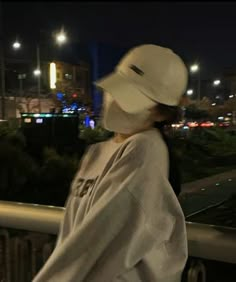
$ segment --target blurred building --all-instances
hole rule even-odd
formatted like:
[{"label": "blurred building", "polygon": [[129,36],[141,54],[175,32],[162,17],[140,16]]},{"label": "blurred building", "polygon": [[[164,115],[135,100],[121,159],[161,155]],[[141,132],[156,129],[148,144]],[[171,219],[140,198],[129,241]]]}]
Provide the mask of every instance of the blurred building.
[{"label": "blurred building", "polygon": [[[71,95],[75,94],[83,104],[91,105],[92,111],[97,116],[100,112],[102,101],[102,96],[96,88],[93,82],[113,71],[118,62],[131,46],[126,48],[105,43],[93,42],[82,42],[79,44],[73,44],[61,50],[54,49],[50,51],[45,45],[41,50],[41,61],[41,75],[40,79],[41,85],[40,93],[41,99],[54,96],[55,98],[57,93]],[[27,51],[26,54],[20,54],[24,59],[19,60],[15,54],[10,54],[6,61],[6,97],[26,97],[37,98],[38,92],[38,78],[33,73],[36,68],[36,59],[34,54],[29,54],[30,59],[27,59]],[[51,80],[50,63],[56,64],[53,67],[53,84]]]},{"label": "blurred building", "polygon": [[[46,105],[51,105],[52,109],[52,100],[56,101],[56,96],[58,92],[68,95],[75,95],[82,104],[91,104],[90,77],[90,68],[88,63],[82,61],[77,64],[73,64],[60,61],[53,61],[54,69],[52,73],[51,62],[41,61],[40,91],[40,100],[44,111],[49,111],[50,107]],[[32,100],[38,98],[38,77],[34,76],[35,65],[30,60],[6,59],[5,75],[6,83],[6,102],[5,104],[6,118],[19,116],[19,110],[27,111],[27,109],[33,112],[37,112],[36,108],[31,109],[25,101],[30,98]],[[53,87],[52,84],[52,78],[53,80]]]},{"label": "blurred building", "polygon": [[58,61],[54,61],[54,66],[55,76],[54,80],[55,86],[51,85],[52,81],[51,81],[53,73],[52,68],[50,74],[50,64],[49,67],[49,72],[47,77],[44,77],[51,89],[55,92],[61,91],[62,92],[69,95],[73,95],[75,93],[83,104],[91,104],[90,81],[90,71],[88,63],[83,62],[77,65],[73,65],[68,63]]},{"label": "blurred building", "polygon": [[[34,74],[35,65],[30,61],[25,60],[8,59],[6,62],[6,96],[22,96],[37,95],[38,79]],[[56,86],[65,86],[69,88],[74,88],[78,90],[83,95],[84,99],[89,99],[90,95],[89,85],[90,81],[90,71],[89,64],[84,62],[77,64],[72,64],[60,61],[54,61],[55,65],[56,76],[55,80]],[[41,64],[41,91],[40,91],[42,95],[47,95],[51,93],[56,91],[57,87],[53,88],[50,85],[51,74],[50,73],[50,62],[43,61]]]}]

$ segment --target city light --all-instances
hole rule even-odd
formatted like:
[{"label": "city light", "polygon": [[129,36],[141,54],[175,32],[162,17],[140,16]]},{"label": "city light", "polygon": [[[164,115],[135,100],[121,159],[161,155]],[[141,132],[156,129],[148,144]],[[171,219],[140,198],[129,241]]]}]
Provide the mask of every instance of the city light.
[{"label": "city light", "polygon": [[192,128],[197,127],[200,125],[196,122],[188,122],[187,125]]},{"label": "city light", "polygon": [[235,95],[230,95],[229,98],[233,98],[234,96]]},{"label": "city light", "polygon": [[41,75],[41,71],[39,69],[35,69],[37,70],[33,70],[35,71],[33,72],[35,76],[40,76]]},{"label": "city light", "polygon": [[188,89],[190,90],[187,90],[187,95],[192,95],[193,94],[193,90],[192,89]]},{"label": "city light", "polygon": [[[61,114],[45,113],[36,114],[32,113],[25,113],[20,115],[25,118],[32,118],[30,117],[35,118],[35,117],[39,118],[44,118],[59,117],[77,117],[77,115],[73,114]],[[35,116],[36,115],[38,116]]]},{"label": "city light", "polygon": [[26,123],[31,123],[31,118],[25,118],[24,121]]},{"label": "city light", "polygon": [[57,80],[56,73],[56,64],[52,62],[51,64],[50,62],[50,88],[52,89],[56,89],[56,78]]},{"label": "city light", "polygon": [[210,105],[215,106],[216,106],[216,103],[213,103]]},{"label": "city light", "polygon": [[190,71],[193,73],[198,71],[199,70],[199,66],[196,64],[195,64],[190,67]]},{"label": "city light", "polygon": [[173,129],[174,128],[179,128],[184,126],[184,124],[180,123],[178,124],[173,124],[171,125]]},{"label": "city light", "polygon": [[67,40],[67,38],[65,33],[62,29],[62,31],[56,35],[56,40],[58,44],[62,44],[66,42]]},{"label": "city light", "polygon": [[36,121],[37,124],[42,124],[43,123],[43,119],[41,118],[37,118]]},{"label": "city light", "polygon": [[89,123],[89,124],[91,128],[91,129],[95,129],[95,124],[94,120],[91,119]]},{"label": "city light", "polygon": [[21,45],[18,41],[15,41],[12,46],[13,46],[13,48],[17,50],[18,49],[22,46]]},{"label": "city light", "polygon": [[215,124],[213,122],[207,121],[208,122],[204,122],[199,125],[202,127],[213,127]]},{"label": "city light", "polygon": [[217,86],[221,84],[221,81],[219,80],[215,80],[213,83],[214,86]]}]

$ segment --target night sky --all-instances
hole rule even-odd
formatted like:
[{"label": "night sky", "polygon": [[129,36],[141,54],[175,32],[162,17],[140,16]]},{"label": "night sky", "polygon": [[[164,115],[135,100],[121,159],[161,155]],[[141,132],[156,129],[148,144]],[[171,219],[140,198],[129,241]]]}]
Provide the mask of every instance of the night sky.
[{"label": "night sky", "polygon": [[202,3],[192,2],[165,2],[82,2],[30,2],[3,2],[3,15],[5,40],[11,42],[17,35],[21,38],[34,41],[37,37],[40,29],[45,30],[49,33],[59,29],[63,25],[70,38],[85,43],[92,40],[111,44],[123,47],[131,47],[138,44],[149,43],[154,43],[171,48],[183,57],[186,63],[191,63],[197,60],[201,63],[201,67],[203,76],[210,77],[221,73],[225,68],[232,67],[236,67],[236,3],[230,2],[206,2]]}]

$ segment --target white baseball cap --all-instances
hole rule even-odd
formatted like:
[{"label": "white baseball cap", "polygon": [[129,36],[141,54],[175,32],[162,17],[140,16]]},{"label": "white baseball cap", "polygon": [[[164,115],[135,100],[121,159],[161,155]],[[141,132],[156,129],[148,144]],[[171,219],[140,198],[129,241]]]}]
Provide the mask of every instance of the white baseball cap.
[{"label": "white baseball cap", "polygon": [[95,82],[96,86],[111,94],[116,101],[123,110],[130,113],[136,113],[154,106],[158,103],[161,103],[166,105],[175,106],[179,104],[180,100],[186,89],[188,77],[188,72],[183,60],[170,49],[155,45],[150,44],[138,46],[132,49],[123,57],[115,69],[114,72],[103,78]]}]

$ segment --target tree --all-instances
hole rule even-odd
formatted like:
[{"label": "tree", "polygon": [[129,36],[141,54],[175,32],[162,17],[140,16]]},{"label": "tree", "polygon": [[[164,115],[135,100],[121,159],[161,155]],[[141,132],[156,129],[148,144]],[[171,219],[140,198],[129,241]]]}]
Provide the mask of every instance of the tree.
[{"label": "tree", "polygon": [[225,109],[227,113],[228,112],[236,111],[236,97],[232,98],[226,101],[224,105],[225,105]]},{"label": "tree", "polygon": [[207,97],[203,97],[200,102],[199,107],[199,108],[207,111],[212,107],[211,103],[212,104],[211,100]]},{"label": "tree", "polygon": [[185,112],[185,116],[187,119],[194,120],[201,120],[205,119],[209,117],[209,113],[205,110],[198,107],[197,106],[196,104],[192,104],[187,107],[186,106]]}]

